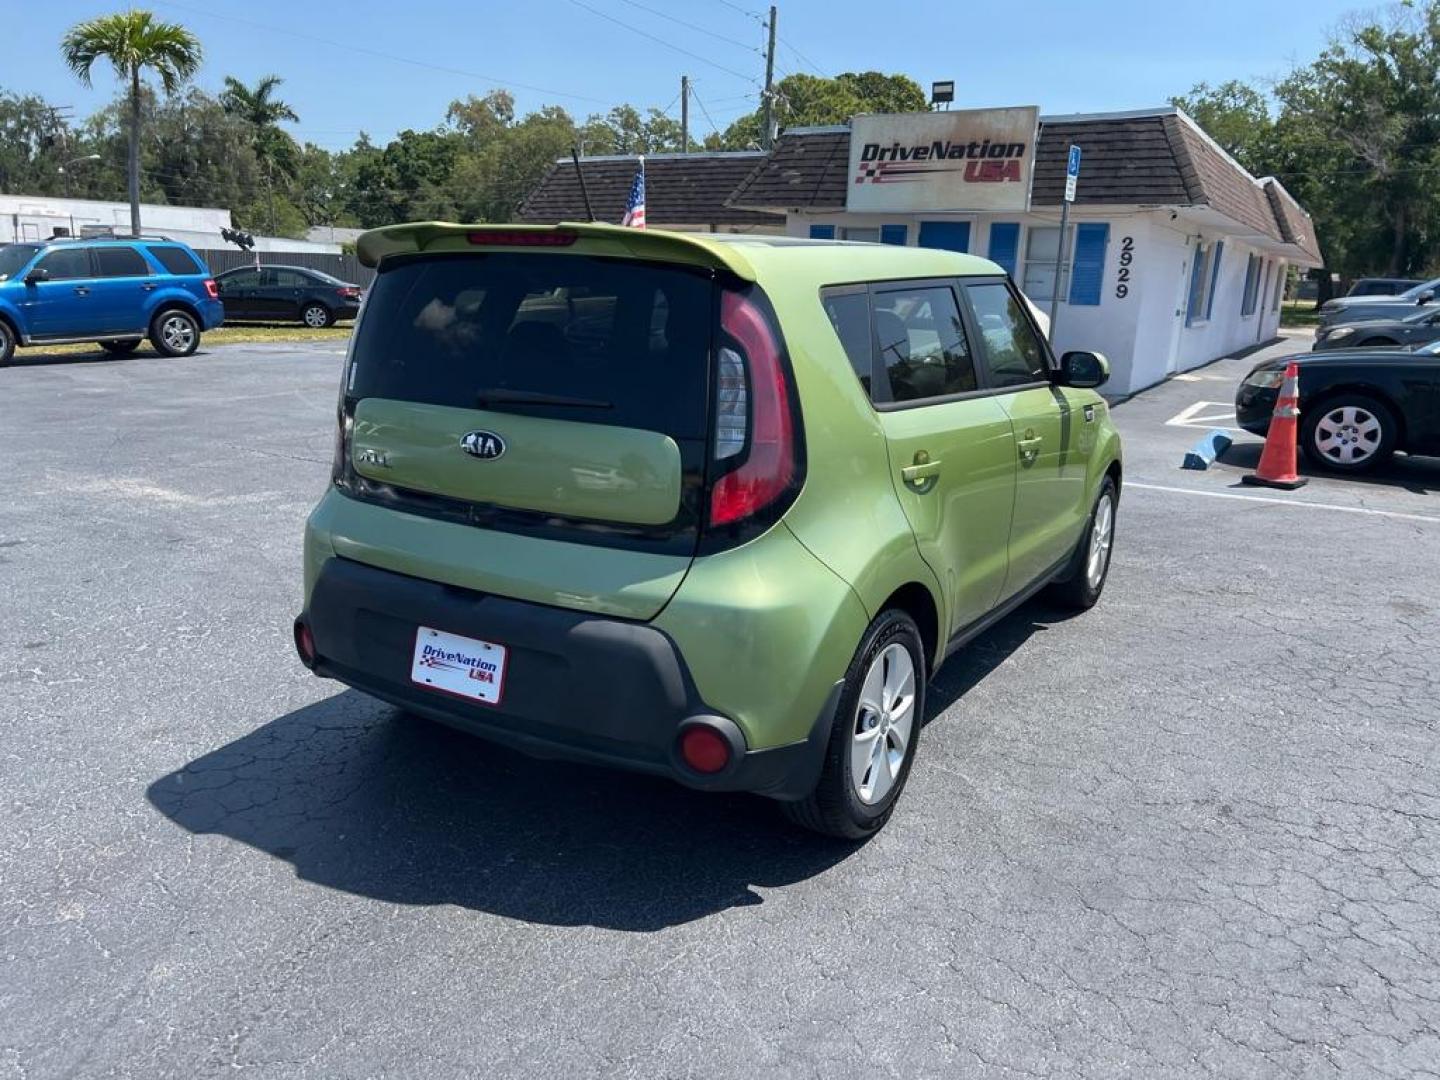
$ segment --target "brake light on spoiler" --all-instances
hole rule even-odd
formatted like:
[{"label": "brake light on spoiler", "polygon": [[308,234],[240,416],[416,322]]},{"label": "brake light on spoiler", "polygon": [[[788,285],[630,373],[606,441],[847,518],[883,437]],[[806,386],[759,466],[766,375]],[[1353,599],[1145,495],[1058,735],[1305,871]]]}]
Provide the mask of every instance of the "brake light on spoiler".
[{"label": "brake light on spoiler", "polygon": [[505,230],[483,231],[478,230],[467,233],[467,240],[471,245],[526,247],[561,247],[574,245],[578,237],[574,232],[543,230]]}]

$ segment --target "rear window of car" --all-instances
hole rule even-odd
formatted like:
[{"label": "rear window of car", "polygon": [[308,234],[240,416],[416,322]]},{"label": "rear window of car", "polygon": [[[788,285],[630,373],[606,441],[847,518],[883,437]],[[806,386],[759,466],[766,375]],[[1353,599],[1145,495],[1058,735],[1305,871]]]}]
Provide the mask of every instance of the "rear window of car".
[{"label": "rear window of car", "polygon": [[133,248],[124,246],[115,247],[98,247],[93,250],[97,276],[108,277],[148,276],[151,271],[143,256]]},{"label": "rear window of car", "polygon": [[166,271],[173,275],[196,275],[204,272],[192,255],[184,249],[176,246],[151,246],[147,249]]},{"label": "rear window of car", "polygon": [[[712,315],[712,285],[707,277],[686,269],[631,261],[565,255],[498,253],[400,260],[384,266],[372,287],[354,345],[348,392],[355,400],[375,397],[461,408],[490,408],[533,415],[663,432],[678,440],[704,439]],[[572,399],[569,405],[482,401],[488,394],[548,395]]]}]

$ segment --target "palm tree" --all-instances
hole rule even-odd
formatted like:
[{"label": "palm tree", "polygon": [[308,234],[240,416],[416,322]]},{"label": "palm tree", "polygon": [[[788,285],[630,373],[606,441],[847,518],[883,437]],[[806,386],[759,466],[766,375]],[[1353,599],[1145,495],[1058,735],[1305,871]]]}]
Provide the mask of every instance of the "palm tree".
[{"label": "palm tree", "polygon": [[273,74],[262,77],[251,88],[232,76],[225,76],[225,88],[219,99],[224,111],[248,124],[251,128],[253,149],[265,175],[270,203],[270,230],[273,235],[276,229],[274,207],[274,179],[277,170],[288,177],[293,177],[298,167],[297,148],[292,138],[279,126],[281,121],[297,122],[299,118],[290,105],[274,96],[275,90],[284,80]]},{"label": "palm tree", "polygon": [[80,22],[65,35],[61,46],[66,64],[83,84],[90,87],[92,70],[97,61],[108,58],[119,78],[128,79],[130,115],[128,138],[128,187],[133,234],[141,233],[140,192],[141,71],[148,68],[158,76],[166,94],[173,94],[199,69],[203,50],[197,37],[178,24],[157,21],[149,11],[132,10]]}]

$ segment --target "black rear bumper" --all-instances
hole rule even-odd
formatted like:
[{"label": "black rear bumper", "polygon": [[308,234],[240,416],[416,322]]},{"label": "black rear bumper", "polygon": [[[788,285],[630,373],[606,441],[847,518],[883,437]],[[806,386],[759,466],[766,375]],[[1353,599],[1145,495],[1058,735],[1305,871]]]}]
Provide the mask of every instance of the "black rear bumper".
[{"label": "black rear bumper", "polygon": [[[806,741],[779,747],[749,750],[737,725],[702,702],[674,640],[651,625],[554,608],[469,591],[333,557],[325,562],[301,619],[311,629],[316,651],[314,670],[395,705],[537,757],[576,760],[668,776],[688,786],[709,790],[751,791],[787,800],[805,796],[817,781],[839,687],[835,688]],[[503,696],[497,707],[469,702],[419,686],[409,679],[416,634],[422,625],[503,645],[509,650]],[[691,770],[677,757],[677,734],[682,724],[699,719],[727,734],[735,751],[729,768],[708,776]]]}]

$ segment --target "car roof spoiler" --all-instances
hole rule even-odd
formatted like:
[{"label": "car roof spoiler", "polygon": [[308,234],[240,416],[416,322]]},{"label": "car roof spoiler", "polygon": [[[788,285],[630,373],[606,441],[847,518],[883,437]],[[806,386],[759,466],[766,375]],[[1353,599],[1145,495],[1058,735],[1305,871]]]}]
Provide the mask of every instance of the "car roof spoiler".
[{"label": "car roof spoiler", "polygon": [[680,263],[728,272],[749,283],[756,280],[756,271],[737,245],[710,242],[705,235],[625,227],[607,224],[562,222],[553,226],[517,225],[469,225],[439,222],[424,222],[389,226],[365,232],[357,240],[357,254],[362,265],[375,268],[386,258],[405,254],[508,250],[539,250]]}]

